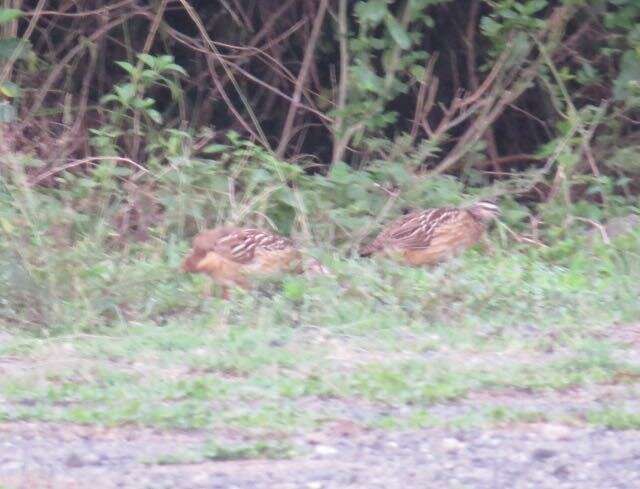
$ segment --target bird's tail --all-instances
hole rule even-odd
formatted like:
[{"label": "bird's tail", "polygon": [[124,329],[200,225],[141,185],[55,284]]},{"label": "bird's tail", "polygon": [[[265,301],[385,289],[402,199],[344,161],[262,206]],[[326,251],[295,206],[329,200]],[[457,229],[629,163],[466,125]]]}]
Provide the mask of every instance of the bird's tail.
[{"label": "bird's tail", "polygon": [[360,257],[368,257],[381,250],[381,248],[378,244],[374,242],[364,246],[360,248],[359,253]]}]

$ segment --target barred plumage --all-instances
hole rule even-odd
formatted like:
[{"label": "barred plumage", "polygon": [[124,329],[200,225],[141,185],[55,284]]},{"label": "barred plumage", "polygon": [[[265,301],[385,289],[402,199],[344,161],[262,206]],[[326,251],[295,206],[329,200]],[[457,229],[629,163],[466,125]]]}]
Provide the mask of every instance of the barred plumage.
[{"label": "barred plumage", "polygon": [[194,239],[191,253],[185,258],[182,268],[186,272],[207,274],[223,287],[223,297],[228,299],[228,287],[237,286],[247,289],[251,289],[251,279],[255,276],[274,275],[284,273],[302,273],[306,269],[314,273],[327,273],[326,269],[316,260],[310,259],[304,264],[302,254],[292,240],[271,232],[254,228],[242,228],[225,226],[201,232]]},{"label": "barred plumage", "polygon": [[368,245],[361,250],[361,256],[384,254],[410,265],[418,266],[436,263],[465,250],[477,243],[483,236],[489,222],[501,213],[497,205],[489,201],[481,201],[468,207],[462,208],[443,208],[429,209],[413,212],[401,217],[390,224]]}]

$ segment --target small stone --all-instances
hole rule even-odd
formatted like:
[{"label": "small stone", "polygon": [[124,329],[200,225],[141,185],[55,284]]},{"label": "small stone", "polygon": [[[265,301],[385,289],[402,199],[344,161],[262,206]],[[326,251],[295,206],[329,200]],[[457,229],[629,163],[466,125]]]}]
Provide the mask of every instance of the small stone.
[{"label": "small stone", "polygon": [[554,470],[552,474],[557,478],[563,480],[568,478],[570,474],[569,468],[565,465],[560,465],[562,466],[559,466]]},{"label": "small stone", "polygon": [[335,422],[329,427],[329,431],[332,436],[337,437],[353,437],[363,432],[364,428],[358,424],[348,420],[340,420]]},{"label": "small stone", "polygon": [[513,454],[509,457],[512,462],[517,463],[524,463],[528,461],[528,456],[526,453],[522,452],[518,452]]},{"label": "small stone", "polygon": [[337,449],[331,446],[325,445],[317,445],[315,448],[315,452],[319,455],[333,455],[339,452]]},{"label": "small stone", "polygon": [[99,465],[101,462],[101,457],[96,454],[92,453],[90,453],[85,456],[83,460],[83,464],[86,465]]},{"label": "small stone", "polygon": [[540,434],[544,437],[548,439],[555,440],[561,440],[570,439],[572,431],[568,426],[556,424],[546,423],[538,426]]},{"label": "small stone", "polygon": [[478,480],[487,481],[493,479],[494,475],[495,475],[493,470],[485,468],[476,468],[472,473],[474,478]]},{"label": "small stone", "polygon": [[191,479],[191,482],[195,484],[201,484],[207,481],[208,479],[208,474],[205,472],[201,472],[193,475]]},{"label": "small stone", "polygon": [[67,467],[74,468],[82,467],[84,464],[83,460],[78,455],[74,453],[75,454],[71,454],[66,460],[65,463]]},{"label": "small stone", "polygon": [[451,437],[442,439],[442,448],[447,452],[458,451],[465,448],[465,444],[455,438],[449,438]]},{"label": "small stone", "polygon": [[323,432],[317,431],[318,432],[313,432],[309,433],[306,437],[306,441],[310,444],[315,445],[319,445],[329,440],[329,438],[327,434]]},{"label": "small stone", "polygon": [[24,464],[22,462],[14,461],[9,461],[11,462],[1,463],[0,468],[4,471],[16,471],[21,470],[24,468]]},{"label": "small stone", "polygon": [[553,457],[557,455],[557,452],[553,450],[544,448],[540,448],[535,450],[532,454],[532,458],[539,461],[543,461]]}]

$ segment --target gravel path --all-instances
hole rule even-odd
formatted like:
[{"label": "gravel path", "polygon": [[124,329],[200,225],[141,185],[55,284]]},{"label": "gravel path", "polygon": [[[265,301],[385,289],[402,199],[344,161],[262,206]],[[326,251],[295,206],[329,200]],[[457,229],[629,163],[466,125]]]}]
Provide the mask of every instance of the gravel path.
[{"label": "gravel path", "polygon": [[640,489],[640,431],[611,431],[600,429],[574,428],[550,424],[515,425],[503,430],[472,430],[448,431],[437,429],[403,432],[366,431],[348,422],[327,427],[324,431],[298,436],[293,441],[298,456],[289,460],[210,461],[179,465],[162,465],[157,463],[160,457],[183,451],[196,450],[207,440],[238,442],[236,433],[186,432],[163,432],[130,428],[104,429],[72,425],[56,425],[40,423],[0,423],[0,488],[108,488],[241,489],[412,488],[517,489],[521,488]]}]

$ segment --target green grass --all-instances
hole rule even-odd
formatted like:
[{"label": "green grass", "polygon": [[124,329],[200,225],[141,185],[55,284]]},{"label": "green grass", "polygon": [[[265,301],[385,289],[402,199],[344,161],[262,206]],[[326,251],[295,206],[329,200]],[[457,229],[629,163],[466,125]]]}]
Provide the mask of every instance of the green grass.
[{"label": "green grass", "polygon": [[205,461],[223,461],[238,460],[261,459],[286,459],[290,458],[295,454],[295,450],[291,446],[286,443],[279,443],[259,441],[251,444],[238,444],[222,445],[213,441],[204,443],[200,448],[192,450],[169,452],[153,460],[147,460],[146,463],[153,465],[171,465],[192,464],[201,463]]},{"label": "green grass", "polygon": [[[537,408],[512,407],[507,403],[480,404],[475,412],[434,414],[432,406],[463,401],[474,393],[544,393],[622,382],[633,383],[640,373],[640,361],[634,361],[633,347],[615,339],[616,325],[637,323],[640,318],[640,260],[637,239],[626,246],[586,249],[561,261],[550,261],[544,252],[499,249],[493,257],[474,252],[434,269],[408,269],[385,263],[325,256],[334,276],[311,279],[287,277],[282,288],[272,284],[250,294],[238,291],[231,303],[199,296],[205,278],[177,275],[161,254],[137,263],[131,255],[111,262],[119,272],[107,276],[121,287],[128,279],[117,274],[131,271],[140,281],[139,289],[114,290],[115,285],[102,284],[107,294],[119,294],[120,313],[96,314],[84,308],[94,300],[69,297],[60,307],[64,310],[74,308],[75,323],[56,323],[43,330],[6,323],[8,338],[0,347],[7,368],[0,381],[4,402],[0,407],[2,420],[24,419],[110,425],[130,424],[185,429],[233,427],[250,433],[287,433],[315,429],[335,419],[354,419],[364,425],[380,428],[440,426],[461,427],[547,420],[557,416]],[[603,412],[583,416],[586,422],[618,428],[637,427],[635,416]],[[268,456],[254,448],[200,452],[196,458]],[[82,310],[88,314],[88,324],[82,321]],[[97,297],[96,289],[86,293]]]},{"label": "green grass", "polygon": [[640,414],[637,412],[630,412],[630,410],[612,408],[604,410],[588,412],[587,419],[590,423],[611,429],[620,430],[626,430],[631,429],[636,430],[640,429]]}]

